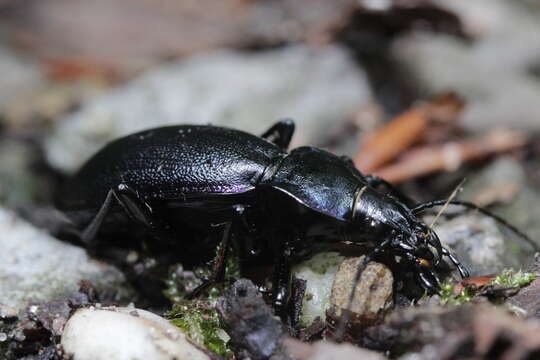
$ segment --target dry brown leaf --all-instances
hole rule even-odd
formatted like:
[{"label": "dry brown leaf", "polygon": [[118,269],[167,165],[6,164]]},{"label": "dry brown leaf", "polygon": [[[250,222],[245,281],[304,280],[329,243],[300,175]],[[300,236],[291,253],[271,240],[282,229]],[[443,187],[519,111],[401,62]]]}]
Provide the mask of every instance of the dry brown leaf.
[{"label": "dry brown leaf", "polygon": [[397,157],[407,149],[421,140],[426,134],[431,127],[451,124],[455,122],[462,110],[464,102],[453,93],[446,93],[427,102],[419,104],[407,111],[399,115],[384,126],[370,133],[366,134],[361,142],[362,145],[354,159],[355,164],[359,170],[365,173],[371,173],[383,165],[389,162]]},{"label": "dry brown leaf", "polygon": [[418,177],[441,171],[452,171],[456,169],[464,163],[482,159],[494,154],[505,152],[522,147],[527,143],[527,137],[522,132],[506,130],[494,130],[485,136],[475,139],[458,142],[451,142],[437,146],[426,146],[412,150],[402,156],[400,160],[395,163],[379,169],[373,173],[393,183],[398,183]]}]

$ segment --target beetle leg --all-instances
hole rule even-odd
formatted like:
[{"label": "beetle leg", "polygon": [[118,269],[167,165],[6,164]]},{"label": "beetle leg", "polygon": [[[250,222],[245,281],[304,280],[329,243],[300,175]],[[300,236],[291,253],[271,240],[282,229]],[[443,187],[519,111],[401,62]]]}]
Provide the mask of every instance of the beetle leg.
[{"label": "beetle leg", "polygon": [[205,280],[202,284],[196,287],[191,293],[185,297],[189,299],[193,298],[197,296],[211,285],[215,283],[223,281],[225,274],[226,261],[229,248],[230,247],[231,231],[232,222],[227,222],[224,227],[223,237],[216,253],[216,256],[213,261],[213,266],[212,273],[209,278]]},{"label": "beetle leg", "polygon": [[289,119],[283,119],[274,124],[274,125],[261,135],[261,137],[273,143],[279,147],[283,150],[287,150],[291,140],[294,133],[295,127],[293,120]]},{"label": "beetle leg", "polygon": [[428,244],[435,248],[437,254],[436,255],[435,265],[438,265],[442,259],[442,256],[444,256],[443,248],[439,238],[438,237],[435,232],[434,232],[430,230],[428,233],[428,241],[427,239]]},{"label": "beetle leg", "polygon": [[109,191],[101,207],[94,218],[82,233],[81,240],[87,244],[91,245],[96,236],[114,201],[118,203],[131,218],[140,223],[154,232],[169,235],[170,227],[154,217],[152,207],[140,197],[136,192],[124,184],[120,184]]},{"label": "beetle leg", "polygon": [[433,271],[420,268],[417,273],[418,278],[422,287],[430,294],[438,294],[440,290],[440,284],[438,279]]},{"label": "beetle leg", "polygon": [[433,270],[425,267],[418,261],[418,257],[413,254],[409,252],[405,252],[404,255],[408,261],[409,264],[413,264],[415,271],[416,278],[420,286],[426,291],[430,294],[435,294],[439,293],[440,287],[440,282],[437,276]]},{"label": "beetle leg", "polygon": [[286,242],[278,255],[274,266],[273,279],[273,283],[272,290],[273,288],[272,299],[273,305],[277,315],[283,318],[286,316],[286,309],[289,303],[291,292],[292,281],[291,264],[290,258],[292,251],[290,244]]},{"label": "beetle leg", "polygon": [[98,231],[100,228],[111,206],[111,204],[114,198],[113,191],[114,190],[110,190],[107,194],[106,198],[103,203],[96,215],[87,227],[83,231],[80,236],[82,242],[86,244],[90,247],[94,244],[94,240]]},{"label": "beetle leg", "polygon": [[382,178],[375,175],[364,175],[365,180],[371,187],[376,188],[383,186],[387,190],[387,194],[395,198],[409,207],[411,207],[417,203],[416,201],[405,195],[400,191],[392,184],[388,182]]},{"label": "beetle leg", "polygon": [[442,253],[445,257],[446,255],[458,270],[462,278],[468,278],[470,275],[468,271],[465,266],[463,266],[459,260],[451,253],[447,249],[443,247],[442,249]]}]

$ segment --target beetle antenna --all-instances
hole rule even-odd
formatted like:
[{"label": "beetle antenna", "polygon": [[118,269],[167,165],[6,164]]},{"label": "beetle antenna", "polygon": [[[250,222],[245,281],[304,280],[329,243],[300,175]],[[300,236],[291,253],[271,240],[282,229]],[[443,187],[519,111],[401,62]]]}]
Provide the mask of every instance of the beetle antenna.
[{"label": "beetle antenna", "polygon": [[497,215],[471,202],[455,200],[436,200],[434,201],[427,202],[418,205],[411,210],[413,214],[417,215],[425,210],[436,206],[447,205],[457,205],[462,206],[466,208],[475,210],[487,216],[492,218],[502,225],[509,229],[521,238],[527,243],[532,246],[535,251],[540,251],[539,245],[534,242],[530,237],[513,225],[508,222],[504,219]]},{"label": "beetle antenna", "polygon": [[[435,217],[429,226],[430,230],[431,229],[442,214],[447,208],[449,204],[457,195],[462,189],[463,184],[465,183],[466,179],[464,178],[456,187],[448,198],[444,205],[436,215]],[[413,211],[414,213],[414,208]]]}]

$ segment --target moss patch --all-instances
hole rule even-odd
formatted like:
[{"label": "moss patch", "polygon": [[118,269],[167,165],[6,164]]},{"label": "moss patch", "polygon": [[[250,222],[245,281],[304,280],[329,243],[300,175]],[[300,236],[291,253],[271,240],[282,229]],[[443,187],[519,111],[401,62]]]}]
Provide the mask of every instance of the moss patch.
[{"label": "moss patch", "polygon": [[229,358],[232,356],[232,351],[227,347],[228,337],[223,328],[215,307],[215,301],[207,300],[186,300],[177,303],[167,315],[171,318],[170,322],[184,331],[187,336],[197,344],[221,356]]},{"label": "moss patch", "polygon": [[540,275],[536,273],[531,273],[523,272],[520,270],[516,272],[511,269],[506,269],[499,275],[492,280],[491,284],[509,287],[523,287],[528,285]]}]

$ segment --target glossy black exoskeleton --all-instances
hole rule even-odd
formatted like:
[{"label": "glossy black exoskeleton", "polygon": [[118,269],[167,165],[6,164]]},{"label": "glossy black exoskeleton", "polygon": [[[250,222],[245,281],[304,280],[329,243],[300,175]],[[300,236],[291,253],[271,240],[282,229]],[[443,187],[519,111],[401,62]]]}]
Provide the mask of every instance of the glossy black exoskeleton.
[{"label": "glossy black exoskeleton", "polygon": [[365,246],[371,249],[369,258],[393,262],[394,268],[413,274],[420,285],[430,293],[439,291],[438,278],[432,267],[445,255],[455,264],[464,277],[468,273],[440,242],[436,234],[416,217],[416,213],[436,203],[427,204],[411,209],[396,197],[377,192],[374,186],[385,182],[378,178],[365,176],[355,169],[350,160],[313,147],[302,147],[286,152],[294,130],[294,122],[283,119],[259,137],[237,130],[211,126],[171,126],[147,130],[115,140],[97,153],[68,182],[57,204],[81,230],[81,239],[88,244],[100,237],[122,231],[137,237],[138,229],[144,228],[147,246],[160,245],[180,262],[192,264],[209,260],[219,250],[214,263],[214,273],[208,283],[222,279],[227,249],[234,243],[243,266],[268,263],[274,266],[273,303],[278,311],[288,303],[291,283],[291,265],[313,253],[342,242]]}]

